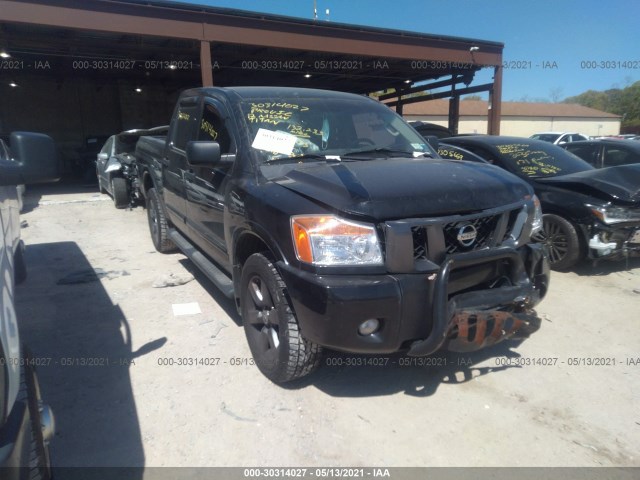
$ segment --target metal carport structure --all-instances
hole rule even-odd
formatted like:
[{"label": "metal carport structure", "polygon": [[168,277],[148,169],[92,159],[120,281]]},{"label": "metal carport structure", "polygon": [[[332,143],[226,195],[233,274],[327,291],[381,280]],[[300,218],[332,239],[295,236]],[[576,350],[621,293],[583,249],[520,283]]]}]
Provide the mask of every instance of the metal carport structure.
[{"label": "metal carport structure", "polygon": [[[342,24],[171,2],[110,0],[26,0],[22,1],[0,0],[0,51],[12,56],[2,59],[9,68],[3,68],[0,94],[9,99],[0,111],[0,130],[7,131],[13,129],[12,114],[24,107],[10,101],[16,90],[7,85],[35,81],[58,85],[58,91],[68,81],[81,82],[82,90],[89,84],[95,93],[116,83],[129,82],[132,86],[155,85],[172,101],[179,90],[196,85],[281,85],[333,89],[364,94],[388,91],[379,98],[402,112],[402,105],[432,98],[450,98],[450,127],[457,127],[458,103],[461,94],[489,91],[488,133],[499,134],[503,43]],[[483,68],[493,68],[493,82],[471,86],[475,73]],[[119,92],[120,109],[128,110],[130,104],[138,104],[133,96],[124,100]],[[147,117],[159,124],[166,109],[157,109]],[[123,120],[123,126],[133,126]]]}]

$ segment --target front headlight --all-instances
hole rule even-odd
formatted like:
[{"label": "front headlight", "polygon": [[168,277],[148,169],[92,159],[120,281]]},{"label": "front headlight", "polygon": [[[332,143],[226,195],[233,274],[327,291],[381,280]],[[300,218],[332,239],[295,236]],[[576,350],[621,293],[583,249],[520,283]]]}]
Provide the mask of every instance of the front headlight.
[{"label": "front headlight", "polygon": [[375,230],[372,225],[348,221],[332,215],[312,215],[308,216],[291,216],[291,229],[296,255],[300,261],[316,265],[328,266],[349,265],[379,265],[383,264],[382,254]]},{"label": "front headlight", "polygon": [[584,205],[601,221],[606,224],[612,224],[630,222],[640,222],[640,209],[631,209],[622,207],[618,207],[610,205],[599,206],[588,204]]},{"label": "front headlight", "polygon": [[539,198],[535,195],[533,195],[534,211],[531,226],[531,236],[535,235],[542,230],[543,226],[543,221],[541,205]]}]

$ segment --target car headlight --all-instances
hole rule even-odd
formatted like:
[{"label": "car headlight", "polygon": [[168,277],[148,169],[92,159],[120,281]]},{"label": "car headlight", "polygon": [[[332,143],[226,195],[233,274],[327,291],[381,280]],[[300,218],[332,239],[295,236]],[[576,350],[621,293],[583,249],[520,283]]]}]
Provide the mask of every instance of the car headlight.
[{"label": "car headlight", "polygon": [[301,261],[312,264],[326,266],[349,265],[383,265],[382,255],[375,229],[372,225],[348,221],[332,215],[312,215],[308,216],[291,216],[291,229],[297,258]]},{"label": "car headlight", "polygon": [[606,224],[612,224],[628,222],[640,222],[640,209],[633,209],[622,207],[618,207],[610,205],[599,206],[595,205],[588,204],[584,205],[601,221]]},{"label": "car headlight", "polygon": [[535,195],[533,195],[533,200],[534,208],[533,217],[531,223],[531,236],[535,235],[542,230],[543,226],[543,221],[541,205],[539,198]]}]

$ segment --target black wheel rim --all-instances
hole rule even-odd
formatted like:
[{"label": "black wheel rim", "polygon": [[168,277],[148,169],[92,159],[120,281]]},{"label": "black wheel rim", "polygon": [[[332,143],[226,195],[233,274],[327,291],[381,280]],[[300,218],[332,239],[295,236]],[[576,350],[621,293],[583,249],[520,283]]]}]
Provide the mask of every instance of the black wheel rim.
[{"label": "black wheel rim", "polygon": [[248,281],[245,303],[245,312],[247,327],[247,334],[251,337],[253,346],[257,350],[254,355],[263,359],[266,364],[276,364],[280,345],[279,330],[279,320],[277,310],[270,292],[265,281],[260,276],[256,275]]},{"label": "black wheel rim", "polygon": [[567,233],[561,224],[553,219],[543,218],[543,229],[533,237],[534,241],[541,243],[546,245],[549,253],[549,260],[552,264],[556,264],[562,261],[566,256],[568,252],[568,247],[569,241]]}]

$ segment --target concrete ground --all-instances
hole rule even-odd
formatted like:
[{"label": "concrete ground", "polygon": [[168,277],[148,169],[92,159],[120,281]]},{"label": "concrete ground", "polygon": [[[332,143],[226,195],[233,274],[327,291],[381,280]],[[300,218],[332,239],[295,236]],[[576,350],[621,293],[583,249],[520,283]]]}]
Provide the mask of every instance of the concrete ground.
[{"label": "concrete ground", "polygon": [[[505,343],[473,355],[440,355],[437,366],[404,366],[405,356],[383,356],[377,361],[385,366],[345,366],[368,357],[330,354],[319,371],[302,382],[284,389],[267,381],[254,366],[235,307],[180,254],[163,255],[153,250],[144,209],[116,210],[110,198],[86,187],[29,187],[21,234],[27,246],[28,280],[16,290],[23,339],[38,362],[43,395],[56,414],[58,430],[50,448],[56,466],[640,466],[640,261],[584,265],[569,273],[553,273],[550,292],[538,309],[544,320],[541,330],[521,344]],[[169,275],[185,281],[193,274],[196,279],[180,286],[152,288]],[[197,303],[200,313],[175,315],[174,305]]]}]

